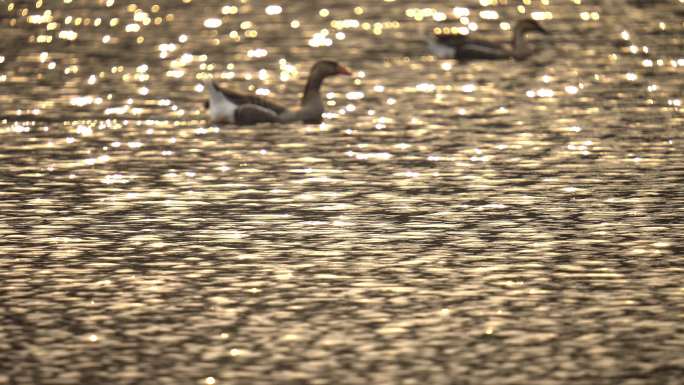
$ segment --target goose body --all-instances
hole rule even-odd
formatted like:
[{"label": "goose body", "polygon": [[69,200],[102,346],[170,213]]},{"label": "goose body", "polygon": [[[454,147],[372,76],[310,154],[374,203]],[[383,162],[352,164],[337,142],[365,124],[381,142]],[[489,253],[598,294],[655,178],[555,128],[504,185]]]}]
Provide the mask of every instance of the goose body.
[{"label": "goose body", "polygon": [[527,32],[540,32],[544,34],[549,34],[539,23],[531,19],[527,19],[517,22],[513,32],[513,36],[510,49],[504,44],[471,38],[465,35],[435,35],[433,39],[428,39],[428,49],[436,56],[443,59],[456,59],[460,61],[477,60],[500,60],[512,58],[516,60],[523,60],[530,56],[535,52],[534,48],[524,39]]},{"label": "goose body", "polygon": [[322,122],[322,115],[324,111],[324,107],[320,92],[324,78],[335,75],[351,75],[351,71],[346,67],[335,62],[325,60],[316,62],[310,72],[299,108],[294,110],[290,110],[266,99],[251,95],[245,95],[235,92],[221,89],[218,85],[211,81],[204,83],[209,94],[208,105],[208,113],[211,123],[226,123],[242,125],[247,125],[268,122],[275,122],[286,123],[300,121],[309,124],[317,124]]},{"label": "goose body", "polygon": [[434,40],[428,42],[430,50],[435,56],[445,59],[471,60],[475,59],[488,60],[498,60],[511,58],[511,54],[504,45],[492,42],[481,40],[468,38],[463,35],[437,35]]}]

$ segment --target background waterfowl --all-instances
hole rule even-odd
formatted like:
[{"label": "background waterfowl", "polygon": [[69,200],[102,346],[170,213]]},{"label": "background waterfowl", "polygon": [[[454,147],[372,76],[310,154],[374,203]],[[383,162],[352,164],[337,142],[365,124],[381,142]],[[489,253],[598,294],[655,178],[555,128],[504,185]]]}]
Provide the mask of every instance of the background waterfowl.
[{"label": "background waterfowl", "polygon": [[536,50],[526,40],[524,35],[528,32],[539,32],[545,34],[549,33],[538,22],[532,19],[527,19],[517,22],[513,30],[513,35],[510,49],[505,44],[470,38],[468,35],[434,35],[434,37],[428,40],[428,49],[436,56],[443,59],[456,59],[461,61],[476,60],[499,60],[513,58],[516,60],[523,60],[532,55]]},{"label": "background waterfowl", "polygon": [[322,122],[322,114],[325,108],[319,91],[325,78],[335,75],[351,75],[351,71],[346,67],[334,61],[323,60],[315,63],[311,68],[299,109],[289,110],[282,106],[269,100],[252,95],[245,95],[232,91],[220,89],[218,85],[211,81],[206,81],[205,86],[209,93],[209,99],[206,105],[209,110],[210,121],[214,123],[232,123],[240,125],[246,125],[267,122],[280,122],[284,123],[299,121],[309,124],[317,124]]}]

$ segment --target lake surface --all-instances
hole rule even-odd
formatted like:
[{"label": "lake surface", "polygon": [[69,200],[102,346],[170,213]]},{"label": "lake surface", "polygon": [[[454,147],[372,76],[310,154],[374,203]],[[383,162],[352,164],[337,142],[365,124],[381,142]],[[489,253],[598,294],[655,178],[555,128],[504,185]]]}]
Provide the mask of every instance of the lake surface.
[{"label": "lake surface", "polygon": [[[0,6],[0,298],[0,385],[36,384],[682,384],[684,370],[684,118],[680,109],[684,80],[684,3],[680,1],[472,1],[450,2],[366,1],[159,1],[0,1]],[[288,105],[296,105],[311,64],[326,57],[352,67],[355,76],[328,79],[323,89],[328,106],[323,125],[214,126],[205,120],[202,80],[211,75],[224,87],[261,94]],[[458,62],[435,60],[421,38],[438,26],[469,27],[478,37],[508,41],[510,25],[526,15],[538,19],[553,35],[529,37],[543,50],[528,62]]]}]

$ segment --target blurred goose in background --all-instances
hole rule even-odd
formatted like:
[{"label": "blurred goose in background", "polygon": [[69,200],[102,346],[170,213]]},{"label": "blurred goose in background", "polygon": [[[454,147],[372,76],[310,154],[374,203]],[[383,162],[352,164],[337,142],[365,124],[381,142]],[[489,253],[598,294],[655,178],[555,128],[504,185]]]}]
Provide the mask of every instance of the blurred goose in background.
[{"label": "blurred goose in background", "polygon": [[448,34],[436,35],[428,39],[428,47],[432,54],[443,59],[457,59],[461,61],[476,60],[499,60],[512,58],[516,60],[523,60],[535,53],[535,49],[525,38],[526,32],[539,32],[545,34],[550,34],[538,22],[532,19],[526,19],[518,21],[513,30],[513,36],[510,50],[505,44],[470,38],[468,35],[450,35]]},{"label": "blurred goose in background", "polygon": [[351,75],[351,71],[346,67],[333,61],[324,60],[314,63],[309,75],[299,109],[289,110],[271,101],[252,95],[243,95],[232,91],[220,89],[217,84],[210,80],[205,81],[205,87],[209,93],[209,99],[205,106],[208,108],[211,123],[232,123],[240,125],[247,125],[268,122],[276,122],[285,123],[299,121],[309,124],[318,124],[322,122],[322,115],[324,111],[324,106],[320,91],[321,86],[325,78],[335,75]]}]

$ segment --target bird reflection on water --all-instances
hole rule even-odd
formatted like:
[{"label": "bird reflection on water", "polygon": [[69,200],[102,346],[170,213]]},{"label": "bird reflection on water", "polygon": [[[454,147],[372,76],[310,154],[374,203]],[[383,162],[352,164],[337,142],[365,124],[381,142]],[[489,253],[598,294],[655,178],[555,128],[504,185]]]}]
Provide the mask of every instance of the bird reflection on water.
[{"label": "bird reflection on water", "polygon": [[[452,9],[441,2],[407,5],[399,1],[367,2],[148,1],[50,2],[2,2],[0,26],[6,48],[0,54],[1,109],[0,292],[0,384],[60,383],[351,384],[417,383],[532,384],[680,383],[681,379],[682,237],[682,90],[681,2],[663,2],[638,8],[620,0],[617,9],[594,1],[542,2],[467,1]],[[207,93],[201,81],[211,74],[220,84],[265,97],[284,96],[283,104],[296,105],[309,67],[327,57],[353,67],[352,81],[336,81],[322,93],[326,111],[322,125],[270,124],[242,127],[209,124],[201,107]],[[514,20],[531,17],[550,30],[558,56],[544,67],[516,61],[460,63],[436,60],[416,38],[420,25],[446,24],[486,39],[509,35]]]}]

